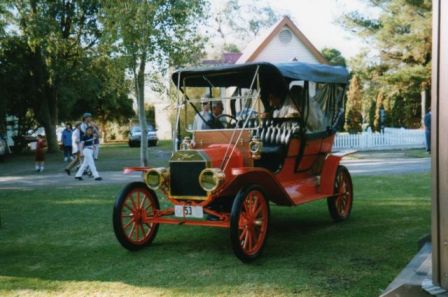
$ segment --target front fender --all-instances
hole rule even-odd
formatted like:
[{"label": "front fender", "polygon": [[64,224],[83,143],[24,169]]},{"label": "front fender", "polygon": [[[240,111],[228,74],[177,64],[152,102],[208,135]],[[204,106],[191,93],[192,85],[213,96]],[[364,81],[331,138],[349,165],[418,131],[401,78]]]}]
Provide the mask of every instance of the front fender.
[{"label": "front fender", "polygon": [[146,172],[150,170],[152,168],[146,167],[126,167],[123,169],[123,173],[126,174],[128,174],[134,172]]},{"label": "front fender", "polygon": [[268,199],[278,205],[290,206],[294,204],[287,193],[283,188],[281,184],[277,181],[276,177],[269,171],[263,168],[242,167],[244,168],[236,168],[232,170],[232,175],[236,176],[219,194],[219,196],[235,196],[239,190],[251,184],[256,184],[260,186],[265,190],[268,195]]}]

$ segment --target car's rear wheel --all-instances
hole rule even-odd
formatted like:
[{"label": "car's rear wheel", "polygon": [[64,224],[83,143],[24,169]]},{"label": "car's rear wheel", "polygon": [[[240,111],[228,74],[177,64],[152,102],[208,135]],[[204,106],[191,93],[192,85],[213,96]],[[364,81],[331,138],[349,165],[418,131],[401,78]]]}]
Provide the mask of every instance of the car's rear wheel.
[{"label": "car's rear wheel", "polygon": [[232,205],[231,216],[230,231],[232,247],[235,254],[241,261],[247,263],[252,261],[260,256],[264,248],[269,228],[269,217],[270,215],[269,204],[264,191],[259,185],[252,185],[239,191]]},{"label": "car's rear wheel", "polygon": [[127,185],[118,196],[115,203],[113,213],[113,224],[115,235],[122,246],[129,250],[134,251],[139,250],[149,245],[154,239],[159,228],[159,224],[145,222],[148,218],[153,217],[160,208],[158,199],[155,193],[151,190],[142,182],[134,182]]},{"label": "car's rear wheel", "polygon": [[349,172],[347,168],[343,166],[338,166],[335,178],[334,185],[334,196],[327,199],[327,203],[330,214],[334,221],[341,221],[345,220],[350,216],[353,202],[353,187],[351,177]]}]

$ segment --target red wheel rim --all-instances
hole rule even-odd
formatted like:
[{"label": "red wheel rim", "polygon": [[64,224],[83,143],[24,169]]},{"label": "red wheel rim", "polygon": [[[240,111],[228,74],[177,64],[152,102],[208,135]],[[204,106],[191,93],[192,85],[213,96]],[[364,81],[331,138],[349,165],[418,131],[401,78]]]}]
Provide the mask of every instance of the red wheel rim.
[{"label": "red wheel rim", "polygon": [[268,208],[266,200],[261,192],[254,189],[253,191],[249,192],[242,204],[239,220],[239,231],[238,233],[241,246],[246,255],[251,255],[256,254],[262,247],[267,232],[268,218]]},{"label": "red wheel rim", "polygon": [[349,180],[349,177],[342,170],[338,175],[336,181],[336,187],[338,195],[336,199],[336,208],[338,212],[341,217],[346,217],[349,213],[351,205],[352,197],[352,193],[351,184]]},{"label": "red wheel rim", "polygon": [[139,245],[144,244],[152,236],[155,231],[155,227],[153,223],[147,223],[147,219],[155,215],[156,208],[155,199],[149,192],[144,189],[139,189],[137,188],[130,192],[126,197],[122,205],[120,216],[121,220],[121,224],[124,234],[128,240],[134,244]]}]

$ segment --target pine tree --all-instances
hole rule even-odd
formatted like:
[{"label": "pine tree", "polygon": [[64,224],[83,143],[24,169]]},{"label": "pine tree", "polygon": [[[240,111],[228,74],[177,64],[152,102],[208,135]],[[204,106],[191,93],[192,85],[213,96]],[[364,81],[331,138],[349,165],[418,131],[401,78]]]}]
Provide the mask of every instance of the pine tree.
[{"label": "pine tree", "polygon": [[359,36],[365,40],[369,54],[365,54],[349,62],[351,67],[355,73],[364,79],[365,84],[363,90],[371,96],[376,97],[379,86],[384,91],[386,103],[383,103],[386,112],[390,115],[387,120],[391,124],[411,127],[420,125],[419,111],[421,91],[430,89],[431,71],[431,27],[432,12],[430,0],[361,0],[377,12],[372,14],[356,11],[346,14],[342,22],[347,30]]},{"label": "pine tree", "polygon": [[348,97],[346,106],[345,121],[345,130],[351,133],[357,133],[362,131],[362,116],[361,112],[362,106],[362,98],[361,87],[360,82],[357,76],[354,76],[351,80],[349,89],[348,93]]},{"label": "pine tree", "polygon": [[380,113],[381,108],[384,108],[384,95],[383,91],[380,91],[377,96],[376,100],[375,109],[375,114],[373,126],[373,130],[375,131],[379,131],[381,130]]}]

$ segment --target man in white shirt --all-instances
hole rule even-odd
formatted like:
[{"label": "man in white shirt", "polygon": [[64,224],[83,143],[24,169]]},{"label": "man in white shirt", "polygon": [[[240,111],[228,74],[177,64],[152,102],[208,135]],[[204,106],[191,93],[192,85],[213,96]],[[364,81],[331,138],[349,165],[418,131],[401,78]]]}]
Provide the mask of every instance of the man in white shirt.
[{"label": "man in white shirt", "polygon": [[195,115],[194,121],[193,124],[193,130],[201,130],[210,129],[210,128],[207,124],[207,122],[211,120],[212,116],[210,110],[210,103],[207,99],[203,99],[201,103],[202,107],[202,111]]},{"label": "man in white shirt", "polygon": [[282,101],[281,98],[273,94],[269,94],[269,105],[274,109],[273,114],[272,113],[273,118],[287,118],[298,117],[299,115],[297,109],[289,96],[287,96],[282,105]]}]

